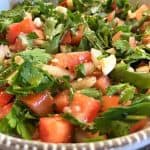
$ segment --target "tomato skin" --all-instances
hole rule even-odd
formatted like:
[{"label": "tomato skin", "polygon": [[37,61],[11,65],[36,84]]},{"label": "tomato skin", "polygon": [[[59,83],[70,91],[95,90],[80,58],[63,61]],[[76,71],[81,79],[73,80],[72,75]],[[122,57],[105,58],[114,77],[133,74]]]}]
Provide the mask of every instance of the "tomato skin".
[{"label": "tomato skin", "polygon": [[141,120],[140,120],[136,123],[131,126],[130,131],[132,133],[133,133],[140,130],[144,128],[148,122],[148,119],[143,119]]},{"label": "tomato skin", "polygon": [[116,107],[119,106],[119,98],[120,100],[119,96],[103,96],[102,99],[102,111],[106,111],[110,108]]},{"label": "tomato skin", "polygon": [[69,91],[64,91],[58,94],[58,95],[54,97],[55,104],[56,106],[56,110],[58,113],[62,113],[65,107],[69,105]]},{"label": "tomato skin", "polygon": [[83,36],[84,26],[83,25],[79,25],[78,29],[77,30],[75,35],[73,35],[71,31],[67,31],[64,35],[61,41],[61,44],[65,45],[69,44],[67,45],[79,45],[81,40],[82,40]]},{"label": "tomato skin", "polygon": [[89,52],[72,52],[70,53],[64,53],[56,54],[55,57],[57,61],[58,62],[53,62],[54,65],[64,68],[68,68],[70,71],[74,71],[75,67],[80,64],[83,63],[92,61],[91,60],[91,53]]},{"label": "tomato skin", "polygon": [[50,117],[40,118],[39,127],[39,135],[41,140],[45,142],[54,143],[67,143],[71,142],[73,130],[73,126],[68,121],[64,119],[60,116],[58,115],[54,115],[56,116]]},{"label": "tomato skin", "polygon": [[26,96],[22,98],[22,102],[29,107],[32,111],[40,116],[45,116],[50,113],[52,112],[53,99],[52,98],[49,92],[47,91],[43,91],[45,92],[38,93],[31,95]]},{"label": "tomato skin", "polygon": [[18,23],[14,23],[9,26],[8,29],[7,33],[6,38],[10,44],[13,44],[20,33],[22,32],[28,34],[26,33],[31,33],[35,28],[35,26],[31,18],[25,18],[24,20]]},{"label": "tomato skin", "polygon": [[0,107],[2,107],[10,102],[13,97],[13,95],[6,93],[4,90],[0,90]]},{"label": "tomato skin", "polygon": [[146,4],[142,4],[144,5],[140,5],[142,6],[140,7],[135,11],[136,17],[136,18],[138,21],[142,19],[143,15],[143,13],[149,9],[149,8]]},{"label": "tomato skin", "polygon": [[71,31],[67,31],[62,38],[61,43],[63,45],[67,45],[71,44],[72,40],[72,38]]},{"label": "tomato skin", "polygon": [[18,39],[16,39],[14,44],[9,46],[9,47],[11,50],[12,51],[16,52],[24,50],[26,47],[26,45],[23,45],[22,41],[21,40],[17,38]]},{"label": "tomato skin", "polygon": [[99,110],[100,112],[100,108],[101,106],[100,101],[97,100],[91,97],[89,97],[85,95],[83,95],[79,93],[75,93],[70,107],[71,111],[71,114],[78,119],[84,122],[92,122],[98,114]]},{"label": "tomato skin", "polygon": [[11,110],[13,106],[13,103],[10,103],[6,105],[1,108],[0,109],[0,119],[3,119]]},{"label": "tomato skin", "polygon": [[95,87],[102,90],[103,93],[106,93],[107,88],[109,87],[111,83],[110,84],[110,79],[106,76],[102,76],[98,78],[96,82]]},{"label": "tomato skin", "polygon": [[83,25],[79,25],[78,29],[76,33],[76,35],[72,35],[72,39],[71,44],[74,45],[79,45],[81,40],[82,40],[84,33],[83,35],[84,27]]}]

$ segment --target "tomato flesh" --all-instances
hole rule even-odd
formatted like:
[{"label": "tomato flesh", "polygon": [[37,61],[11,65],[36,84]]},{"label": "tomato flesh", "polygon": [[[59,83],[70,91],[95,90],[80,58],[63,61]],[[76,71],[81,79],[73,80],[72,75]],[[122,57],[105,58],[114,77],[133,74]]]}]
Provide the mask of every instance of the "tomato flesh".
[{"label": "tomato flesh", "polygon": [[78,119],[84,122],[92,122],[98,114],[98,113],[100,110],[100,103],[99,101],[94,99],[95,98],[90,97],[77,93],[75,94],[70,107],[72,115]]},{"label": "tomato flesh", "polygon": [[45,92],[37,93],[32,95],[26,96],[22,98],[22,102],[29,107],[32,111],[40,116],[45,116],[50,113],[52,112],[53,100],[49,92],[47,91],[43,91]]},{"label": "tomato flesh", "polygon": [[13,96],[13,95],[6,93],[4,90],[0,90],[0,107],[2,107],[10,102]]},{"label": "tomato flesh", "polygon": [[0,109],[0,119],[3,119],[11,110],[13,106],[13,103],[10,103],[6,105],[1,108]]},{"label": "tomato flesh", "polygon": [[63,53],[57,54],[56,53],[55,58],[57,61],[52,63],[55,65],[63,68],[67,68],[71,71],[74,71],[75,67],[80,64],[83,63],[92,61],[91,60],[91,56],[90,52],[73,52],[69,53]]},{"label": "tomato flesh", "polygon": [[69,91],[64,91],[60,93],[56,96],[54,98],[55,103],[56,107],[56,111],[60,113],[62,113],[65,107],[69,105]]},{"label": "tomato flesh", "polygon": [[73,126],[66,120],[61,117],[62,116],[57,115],[56,116],[50,117],[40,118],[39,127],[39,135],[41,140],[45,142],[56,143],[66,143],[71,142],[72,134],[73,130]]},{"label": "tomato flesh", "polygon": [[119,96],[103,96],[102,99],[102,111],[106,111],[110,108],[117,107],[119,106],[119,100],[120,100]]},{"label": "tomato flesh", "polygon": [[8,29],[6,37],[9,43],[12,44],[13,44],[18,36],[21,32],[26,33],[26,34],[29,33],[33,32],[33,31],[35,28],[35,26],[31,18],[27,18],[22,21],[18,23],[14,23],[9,26]]}]

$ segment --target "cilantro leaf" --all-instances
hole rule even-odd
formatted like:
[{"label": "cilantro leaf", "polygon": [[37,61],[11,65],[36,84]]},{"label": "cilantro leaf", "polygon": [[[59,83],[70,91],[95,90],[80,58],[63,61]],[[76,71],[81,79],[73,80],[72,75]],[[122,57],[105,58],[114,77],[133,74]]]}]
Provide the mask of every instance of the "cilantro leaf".
[{"label": "cilantro leaf", "polygon": [[[32,139],[32,136],[35,129],[35,125],[37,124],[37,118],[30,113],[26,107],[19,102],[15,102],[11,111],[7,116],[0,121],[0,128],[1,126],[0,130],[3,134],[4,133],[12,135],[18,135],[23,138],[26,139]],[[29,116],[32,116],[32,118],[26,118],[26,115],[27,113],[31,115]]]},{"label": "cilantro leaf", "polygon": [[128,84],[124,84],[126,83],[123,84],[113,85],[109,87],[108,87],[107,91],[107,95],[112,96],[110,95],[119,94],[120,96],[121,102],[126,102],[124,101],[132,100],[134,97],[135,91],[135,87]]},{"label": "cilantro leaf", "polygon": [[80,64],[77,66],[76,67],[75,69],[76,75],[77,78],[81,77],[85,77],[86,75],[84,64]]},{"label": "cilantro leaf", "polygon": [[35,63],[46,63],[51,59],[51,55],[47,53],[42,49],[35,49],[31,50],[28,50],[21,52],[16,55],[18,55],[22,56],[25,61],[27,61]]}]

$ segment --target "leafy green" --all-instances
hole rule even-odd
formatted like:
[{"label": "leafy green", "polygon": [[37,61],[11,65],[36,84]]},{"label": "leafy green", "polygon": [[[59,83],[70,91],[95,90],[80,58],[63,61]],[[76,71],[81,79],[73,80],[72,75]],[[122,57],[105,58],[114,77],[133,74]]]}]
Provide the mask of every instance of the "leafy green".
[{"label": "leafy green", "polygon": [[100,131],[100,134],[105,134],[109,135],[107,136],[111,138],[114,137],[118,137],[123,136],[129,134],[129,129],[130,125],[127,123],[122,121],[114,120],[110,120],[106,118],[104,118],[98,117],[94,122],[94,127],[96,131]]},{"label": "leafy green", "polygon": [[98,136],[94,138],[89,138],[83,139],[83,142],[87,142],[87,143],[91,142],[95,142],[102,141],[106,139],[106,136],[104,135],[100,135],[102,136]]},{"label": "leafy green", "polygon": [[64,118],[69,121],[74,125],[76,126],[85,127],[86,125],[86,124],[80,121],[70,114],[69,113],[65,113],[61,116]]},{"label": "leafy green", "polygon": [[134,53],[130,55],[125,58],[125,62],[129,63],[129,64],[137,62],[140,60],[150,60],[150,54],[145,52],[144,50],[140,49],[136,49],[135,53]]},{"label": "leafy green", "polygon": [[48,39],[52,40],[53,38],[54,37],[59,34],[63,32],[64,28],[63,24],[56,24],[58,23],[58,19],[57,21],[54,17],[50,17],[46,20],[45,24],[44,29],[47,40]]},{"label": "leafy green", "polygon": [[28,50],[21,52],[16,55],[18,55],[22,56],[25,61],[28,61],[36,64],[39,63],[46,63],[51,59],[51,55],[47,53],[44,53],[46,52],[42,49],[34,49],[32,50]]},{"label": "leafy green", "polygon": [[116,56],[119,57],[123,58],[133,53],[133,51],[129,44],[129,42],[125,40],[118,40],[114,43],[114,47],[116,48]]},{"label": "leafy green", "polygon": [[[27,108],[23,106],[20,102],[15,102],[11,111],[7,116],[0,121],[0,132],[13,135],[18,135],[23,138],[26,139],[32,139],[32,136],[35,129],[34,127],[37,123],[37,118],[30,113]],[[28,117],[29,116],[31,117]]]},{"label": "leafy green", "polygon": [[81,77],[85,77],[86,75],[84,64],[80,64],[77,66],[76,67],[75,69],[76,75],[77,78]]},{"label": "leafy green", "polygon": [[113,85],[109,87],[108,87],[107,91],[107,95],[111,96],[109,95],[119,94],[120,96],[121,102],[126,102],[124,101],[132,100],[134,97],[135,91],[135,87],[128,84],[124,84],[126,83],[122,84]]},{"label": "leafy green", "polygon": [[92,97],[96,99],[99,99],[100,100],[102,95],[101,91],[94,88],[85,88],[87,89],[83,89],[79,92],[90,97]]}]

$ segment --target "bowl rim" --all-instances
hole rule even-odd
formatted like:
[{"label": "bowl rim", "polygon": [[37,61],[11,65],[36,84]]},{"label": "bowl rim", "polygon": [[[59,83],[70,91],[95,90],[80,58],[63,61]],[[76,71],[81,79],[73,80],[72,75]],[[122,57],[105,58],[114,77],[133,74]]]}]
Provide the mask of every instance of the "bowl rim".
[{"label": "bowl rim", "polygon": [[[132,145],[133,147],[133,144],[137,144],[139,148],[144,146],[148,144],[142,145],[142,144],[150,139],[150,127],[148,127],[146,128],[141,130],[137,132],[124,136],[106,140],[104,141],[93,142],[85,143],[48,143],[39,141],[31,140],[26,140],[19,138],[0,133],[0,144],[3,146],[10,147],[16,149],[20,148],[23,149],[25,148],[26,150],[34,148],[38,149],[40,147],[45,150],[51,149],[55,149],[56,150],[58,148],[60,149],[65,148],[69,148],[69,150],[71,150],[75,148],[90,147],[91,150],[93,150],[103,148],[118,148],[120,147]],[[139,144],[141,145],[138,145]]]}]

